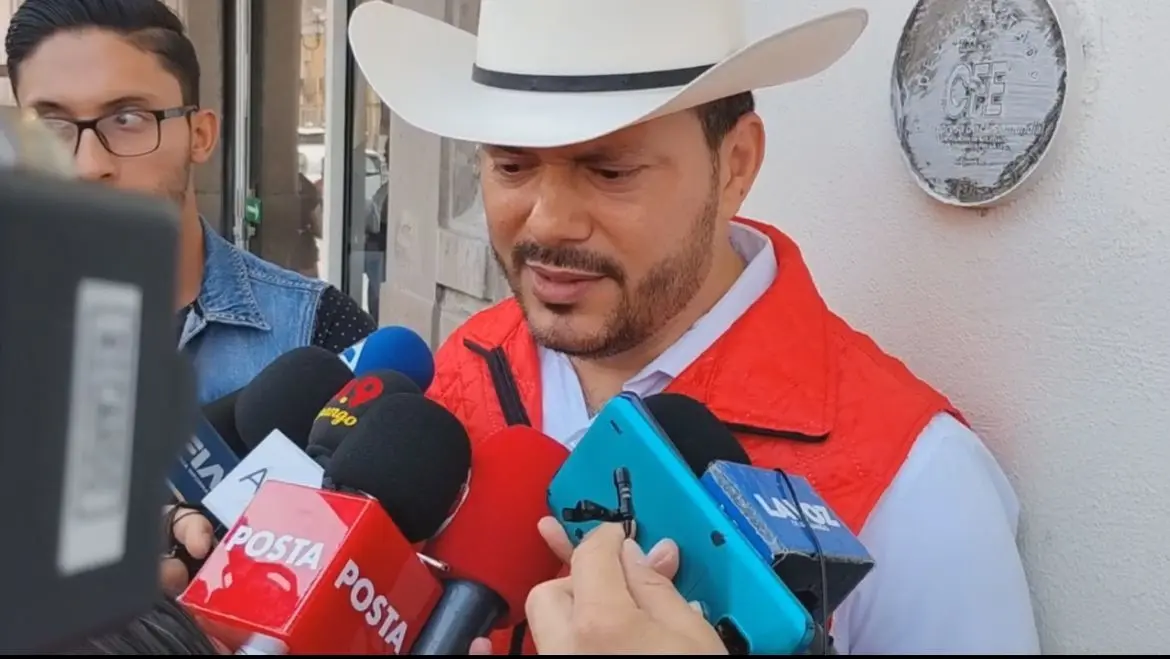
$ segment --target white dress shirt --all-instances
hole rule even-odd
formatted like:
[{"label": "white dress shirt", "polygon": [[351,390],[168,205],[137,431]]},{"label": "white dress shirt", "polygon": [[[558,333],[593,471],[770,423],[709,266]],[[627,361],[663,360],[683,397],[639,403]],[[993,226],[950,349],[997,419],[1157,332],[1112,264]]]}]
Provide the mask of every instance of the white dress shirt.
[{"label": "white dress shirt", "polygon": [[[840,654],[1039,654],[1039,643],[1028,587],[1016,543],[1019,504],[1007,478],[976,434],[948,414],[939,414],[923,429],[895,478],[880,499],[859,536],[875,560],[875,568],[834,613],[833,635]],[[675,344],[624,385],[624,390],[645,397],[661,392],[726,331],[770,287],[779,267],[768,238],[751,227],[732,225],[732,244],[748,266],[726,295]],[[543,395],[543,431],[572,450],[580,440],[591,420],[577,375],[565,354],[539,349]]]}]

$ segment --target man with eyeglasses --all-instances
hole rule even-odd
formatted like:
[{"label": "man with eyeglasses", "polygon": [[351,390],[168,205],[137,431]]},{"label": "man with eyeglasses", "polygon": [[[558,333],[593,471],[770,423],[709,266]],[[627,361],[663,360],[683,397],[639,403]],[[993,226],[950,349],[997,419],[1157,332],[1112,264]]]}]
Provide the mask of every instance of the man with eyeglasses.
[{"label": "man with eyeglasses", "polygon": [[176,298],[178,345],[196,363],[200,400],[205,403],[240,388],[279,354],[300,346],[316,345],[339,352],[374,330],[377,324],[356,302],[333,287],[271,264],[233,246],[209,228],[197,209],[192,168],[209,160],[216,146],[220,127],[216,113],[199,105],[199,60],[179,18],[159,0],[25,0],[13,14],[5,43],[9,75],[18,104],[37,113],[75,155],[76,168],[82,178],[123,189],[169,198],[180,207],[182,220]]}]

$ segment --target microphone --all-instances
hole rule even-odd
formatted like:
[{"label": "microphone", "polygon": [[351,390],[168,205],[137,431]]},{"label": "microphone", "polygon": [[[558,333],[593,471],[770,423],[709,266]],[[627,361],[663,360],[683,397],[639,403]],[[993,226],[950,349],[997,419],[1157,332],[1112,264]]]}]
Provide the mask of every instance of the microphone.
[{"label": "microphone", "polygon": [[172,466],[167,482],[173,493],[181,500],[192,503],[201,503],[224,479],[228,472],[235,468],[240,462],[239,455],[246,453],[243,446],[233,446],[210,421],[205,412],[197,417],[194,432]]},{"label": "microphone", "polygon": [[428,344],[418,334],[407,328],[399,326],[391,326],[378,329],[363,339],[348,348],[338,355],[357,377],[373,371],[390,370],[396,371],[411,379],[420,390],[425,390],[430,386],[434,373],[434,361]]},{"label": "microphone", "polygon": [[232,647],[242,647],[258,634],[279,643],[290,654],[403,654],[442,593],[438,582],[372,497],[317,489],[268,480],[183,593],[179,600],[200,618],[210,633]]},{"label": "microphone", "polygon": [[441,596],[441,586],[412,546],[427,538],[447,520],[464,487],[470,462],[470,444],[463,426],[447,411],[421,396],[399,395],[380,400],[338,448],[326,476],[333,489],[317,489],[271,480],[264,483],[236,524],[180,598],[219,637],[235,648],[258,635],[278,642],[290,654],[399,654],[406,653]]},{"label": "microphone", "polygon": [[[227,505],[224,498],[232,489],[222,487],[226,480],[247,488],[247,483],[228,477],[239,469],[243,458],[250,455],[274,430],[279,431],[280,439],[297,447],[297,453],[303,452],[314,414],[352,375],[329,351],[314,347],[301,347],[283,354],[267,366],[246,386],[205,406],[192,437],[177,459],[168,479],[171,489],[184,501],[204,504],[226,527],[239,514],[255,489],[234,509]],[[254,458],[246,468],[253,475],[257,464],[263,465],[275,455],[267,451],[262,458]],[[210,493],[219,490],[219,497],[209,502]],[[230,499],[239,500],[239,487]]]},{"label": "microphone", "polygon": [[708,492],[788,587],[823,622],[874,567],[874,560],[862,544],[839,519],[803,477],[717,460],[700,479]]},{"label": "microphone", "polygon": [[338,391],[323,407],[313,423],[309,435],[306,453],[324,466],[341,442],[357,424],[364,412],[373,402],[394,394],[403,393],[421,395],[422,391],[410,378],[392,370],[381,369],[370,371],[353,379]]},{"label": "microphone", "polygon": [[335,449],[355,425],[360,414],[382,396],[395,392],[421,393],[411,380],[393,371],[377,371],[351,380],[329,401],[318,415],[309,434],[309,446],[293,441],[278,430],[274,430],[242,459],[237,465],[203,500],[204,506],[217,517],[224,526],[231,526],[244,511],[265,480],[271,478],[308,487],[320,487],[323,481],[324,468]]},{"label": "microphone", "polygon": [[0,553],[6,606],[0,608],[0,652],[27,654],[51,651],[70,640],[121,624],[152,608],[157,601],[159,539],[164,537],[160,509],[168,500],[162,484],[174,457],[190,434],[195,409],[192,385],[175,354],[174,285],[179,222],[176,210],[162,200],[72,179],[73,159],[57,136],[29,113],[4,107],[0,112],[0,278],[7,285],[0,297],[0,414],[5,421],[0,440],[8,471],[0,485],[0,499],[13,502],[6,523],[16,531]]},{"label": "microphone", "polygon": [[211,426],[219,435],[233,452],[240,456],[246,454],[248,449],[241,436],[236,426],[236,415],[235,410],[241,390],[237,390],[202,406],[203,415]]},{"label": "microphone", "polygon": [[[725,425],[701,402],[679,394],[658,394],[643,401],[658,423],[700,479],[706,491],[780,579],[821,625],[872,569],[874,561],[862,544],[843,524],[804,478],[779,471],[752,467],[746,453]],[[815,652],[818,644],[815,640],[806,648]]]},{"label": "microphone", "polygon": [[[325,471],[323,487],[364,493],[378,500],[404,537],[412,544],[427,541],[447,524],[466,492],[471,460],[470,441],[461,422],[442,406],[427,398],[411,394],[395,394],[379,400],[364,412],[362,421],[341,443]],[[426,479],[426,487],[415,485],[419,479]]]},{"label": "microphone", "polygon": [[443,584],[443,595],[412,648],[413,655],[440,655],[467,654],[472,641],[493,629],[517,624],[525,618],[525,602],[530,591],[540,583],[557,577],[563,566],[558,557],[552,553],[537,530],[537,522],[548,513],[545,498],[549,484],[569,453],[561,444],[527,426],[512,426],[491,436],[473,452],[469,493],[450,523],[428,547],[428,555],[450,567]]},{"label": "microphone", "polygon": [[279,430],[299,447],[306,446],[312,425],[318,411],[345,385],[353,378],[352,372],[332,352],[315,346],[303,346],[282,354],[255,376],[253,380],[240,391],[235,408],[236,426],[245,445],[256,446],[273,430]]},{"label": "microphone", "polygon": [[[762,560],[755,549],[708,494],[694,473],[718,457],[742,458],[742,451],[728,432],[698,441],[689,432],[675,443],[640,398],[630,393],[621,393],[604,406],[550,484],[548,498],[550,511],[561,523],[572,542],[577,543],[599,522],[621,522],[630,534],[637,523],[636,542],[646,551],[667,537],[678,543],[683,560],[673,582],[683,596],[700,604],[707,620],[717,629],[732,654],[798,654],[816,638],[816,624],[803,605]],[[682,449],[701,451],[685,458]],[[650,404],[665,407],[672,403],[661,401]]]},{"label": "microphone", "polygon": [[708,408],[700,402],[685,395],[670,393],[662,393],[646,397],[642,403],[696,477],[701,477],[713,462],[720,461],[751,465],[750,458],[737,440]]}]

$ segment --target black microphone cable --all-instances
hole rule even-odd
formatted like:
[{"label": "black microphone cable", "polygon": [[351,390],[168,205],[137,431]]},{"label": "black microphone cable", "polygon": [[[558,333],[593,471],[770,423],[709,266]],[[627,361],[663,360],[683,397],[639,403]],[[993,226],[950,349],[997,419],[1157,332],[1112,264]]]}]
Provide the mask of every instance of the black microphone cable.
[{"label": "black microphone cable", "polygon": [[834,655],[838,654],[833,646],[832,639],[826,627],[828,623],[827,566],[823,550],[818,538],[812,529],[811,524],[806,515],[789,476],[781,468],[774,469],[791,498],[801,521],[806,535],[812,544],[818,561],[820,573],[819,620],[816,612],[809,610],[813,614],[816,627],[813,641],[810,645],[810,651],[819,645],[819,652],[811,652],[807,654]]}]

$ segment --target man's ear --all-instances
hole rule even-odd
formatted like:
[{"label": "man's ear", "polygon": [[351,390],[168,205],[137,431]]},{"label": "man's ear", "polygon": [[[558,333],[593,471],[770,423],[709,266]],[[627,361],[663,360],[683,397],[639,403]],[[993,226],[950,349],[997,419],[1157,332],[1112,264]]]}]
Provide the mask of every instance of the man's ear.
[{"label": "man's ear", "polygon": [[766,145],[766,138],[762,120],[757,113],[752,112],[743,116],[725,137],[721,149],[722,172],[725,178],[721,192],[722,201],[725,208],[730,211],[729,216],[738,213],[741,206],[754,184],[763,164]]},{"label": "man's ear", "polygon": [[217,113],[211,110],[201,109],[192,114],[190,119],[192,136],[191,155],[192,161],[197,164],[203,164],[209,160],[218,143],[220,132],[220,119]]}]

